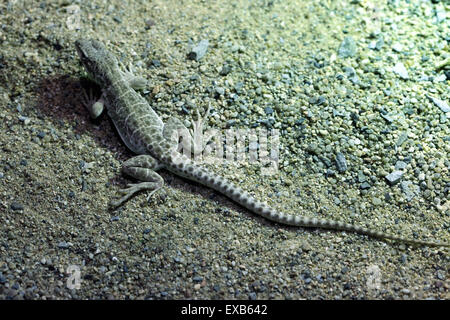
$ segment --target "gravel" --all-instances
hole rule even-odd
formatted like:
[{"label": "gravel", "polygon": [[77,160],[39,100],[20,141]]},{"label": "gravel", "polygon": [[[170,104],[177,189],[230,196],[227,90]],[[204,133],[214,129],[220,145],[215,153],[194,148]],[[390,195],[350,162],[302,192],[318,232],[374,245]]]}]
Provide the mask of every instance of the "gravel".
[{"label": "gravel", "polygon": [[[166,186],[148,199],[145,193],[137,195],[116,211],[108,211],[107,204],[131,180],[120,173],[121,163],[132,156],[105,115],[92,122],[82,103],[82,88],[92,88],[96,96],[100,90],[88,83],[72,43],[79,37],[98,38],[127,65],[131,63],[133,71],[149,80],[142,94],[164,121],[175,115],[189,125],[197,108],[202,115],[210,103],[212,110],[206,126],[219,129],[273,128],[280,131],[279,161],[276,174],[264,174],[260,163],[217,162],[207,166],[280,211],[317,218],[334,219],[408,237],[449,241],[450,216],[450,135],[448,115],[448,21],[435,13],[445,11],[445,3],[413,0],[374,5],[368,2],[331,1],[326,6],[314,1],[246,1],[208,2],[192,0],[187,7],[174,0],[154,0],[150,9],[145,2],[98,1],[82,2],[52,1],[36,6],[32,0],[1,3],[0,108],[0,299],[449,299],[449,255],[443,248],[416,247],[373,239],[349,233],[286,227],[270,223],[234,204],[217,193],[161,170]],[[67,288],[71,276],[81,281],[79,290]]]}]

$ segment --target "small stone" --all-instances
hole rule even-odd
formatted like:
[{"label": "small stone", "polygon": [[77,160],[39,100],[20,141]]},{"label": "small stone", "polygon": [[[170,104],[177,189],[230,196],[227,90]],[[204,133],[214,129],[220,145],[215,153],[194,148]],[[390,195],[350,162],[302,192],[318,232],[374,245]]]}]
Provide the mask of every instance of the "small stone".
[{"label": "small stone", "polygon": [[63,241],[61,241],[60,243],[59,241],[58,247],[62,249],[66,249],[70,247],[71,245],[72,247],[72,243]]},{"label": "small stone", "polygon": [[442,101],[442,100],[435,98],[431,96],[427,96],[430,100],[444,112],[446,112],[444,113],[450,112],[450,107],[446,101]]},{"label": "small stone", "polygon": [[46,133],[43,131],[39,131],[41,132],[38,132],[37,136],[42,139],[43,138],[45,137]]},{"label": "small stone", "polygon": [[384,39],[382,38],[377,39],[379,40],[374,40],[369,43],[368,48],[374,50],[381,50],[384,44]]},{"label": "small stone", "polygon": [[345,37],[340,46],[338,50],[338,56],[342,58],[352,57],[356,55],[357,50],[357,46],[356,43],[352,37]]},{"label": "small stone", "polygon": [[201,287],[201,284],[197,283],[199,284],[195,284],[194,286],[194,290],[198,291]]},{"label": "small stone", "polygon": [[347,165],[345,155],[340,152],[339,151],[336,155],[336,165],[339,172],[342,173],[346,171],[347,169]]},{"label": "small stone", "polygon": [[222,76],[225,76],[229,74],[231,72],[231,68],[229,64],[224,64],[222,67],[220,72],[218,73]]},{"label": "small stone", "polygon": [[189,53],[188,52],[188,57],[189,59],[198,61],[199,60],[205,55],[209,45],[209,41],[206,39],[202,40],[196,45],[197,46],[192,47]]},{"label": "small stone", "polygon": [[402,132],[399,136],[397,142],[396,141],[396,146],[402,146],[404,142],[408,139],[408,133],[406,132]]},{"label": "small stone", "polygon": [[399,43],[394,43],[392,46],[393,51],[398,52],[402,52],[403,50],[403,46]]},{"label": "small stone", "polygon": [[404,254],[402,254],[400,258],[400,262],[403,263],[403,264],[407,262],[407,256]]},{"label": "small stone", "polygon": [[436,277],[440,280],[445,280],[445,272],[442,270],[437,270],[436,275]]},{"label": "small stone", "polygon": [[273,113],[273,109],[270,107],[265,107],[264,110],[267,115],[271,115]]},{"label": "small stone", "polygon": [[220,87],[216,87],[215,90],[215,92],[217,96],[224,95],[225,93],[225,92],[224,88]]},{"label": "small stone", "polygon": [[403,63],[399,62],[393,67],[392,71],[398,75],[401,78],[406,80],[409,79],[409,75],[407,70]]},{"label": "small stone", "polygon": [[381,114],[381,117],[385,119],[388,123],[392,123],[393,121],[393,119],[387,114]]},{"label": "small stone", "polygon": [[255,292],[251,292],[249,295],[249,300],[256,300],[257,297]]},{"label": "small stone", "polygon": [[385,176],[385,177],[390,185],[393,185],[399,182],[404,173],[402,172],[404,171],[399,171],[397,170]]},{"label": "small stone", "polygon": [[156,59],[152,59],[151,62],[152,66],[156,68],[160,67],[161,66],[161,62],[160,61]]},{"label": "small stone", "polygon": [[194,278],[193,276],[193,281],[199,283],[201,283],[203,281],[203,277],[199,276],[195,276]]},{"label": "small stone", "polygon": [[373,197],[372,200],[372,204],[376,206],[380,205],[382,204],[382,200],[376,197]]},{"label": "small stone", "polygon": [[175,262],[180,264],[184,263],[184,259],[180,257],[175,257],[174,260]]},{"label": "small stone", "polygon": [[408,201],[412,200],[414,197],[420,193],[420,187],[414,184],[410,181],[402,181],[400,186],[402,191],[405,195]]},{"label": "small stone", "polygon": [[358,171],[357,175],[358,181],[359,182],[361,183],[367,181],[367,178],[362,171]]},{"label": "small stone", "polygon": [[343,72],[344,70],[345,74],[349,81],[350,81],[354,84],[358,84],[359,83],[359,79],[356,72],[354,68],[350,67],[343,67]]},{"label": "small stone", "polygon": [[17,202],[12,202],[10,208],[11,206],[11,209],[15,211],[22,210],[24,209],[24,206],[21,204]]},{"label": "small stone", "polygon": [[410,290],[405,288],[401,290],[402,292],[402,293],[406,294],[410,294]]},{"label": "small stone", "polygon": [[402,170],[406,168],[407,165],[408,164],[403,161],[397,161],[395,165],[395,169],[398,170]]},{"label": "small stone", "polygon": [[25,124],[23,125],[28,125],[30,122],[31,121],[28,117],[24,116],[19,116],[19,120]]},{"label": "small stone", "polygon": [[18,293],[17,290],[11,289],[9,289],[6,293],[7,300],[8,299],[13,299],[17,294]]},{"label": "small stone", "polygon": [[362,184],[361,182],[360,189],[365,190],[370,189],[371,187],[371,185],[367,182],[363,182]]},{"label": "small stone", "polygon": [[147,28],[149,28],[155,25],[156,25],[155,21],[151,19],[149,19],[145,20],[146,29]]}]

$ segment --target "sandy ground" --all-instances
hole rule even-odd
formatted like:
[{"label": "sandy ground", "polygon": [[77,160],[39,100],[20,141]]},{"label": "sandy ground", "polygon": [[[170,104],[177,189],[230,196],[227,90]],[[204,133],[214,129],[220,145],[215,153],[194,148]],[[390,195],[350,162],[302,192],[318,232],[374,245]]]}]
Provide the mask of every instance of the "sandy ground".
[{"label": "sandy ground", "polygon": [[[147,202],[146,193],[141,193],[113,212],[106,205],[130,180],[120,174],[121,162],[132,156],[105,115],[93,122],[82,105],[82,88],[89,86],[73,45],[76,38],[98,38],[126,64],[131,63],[135,72],[150,80],[143,94],[164,120],[173,115],[190,122],[195,109],[204,112],[209,102],[214,109],[207,125],[221,129],[267,126],[281,130],[280,167],[276,175],[262,177],[259,165],[220,164],[212,168],[279,210],[316,217],[336,219],[410,237],[450,242],[448,111],[440,110],[426,95],[449,101],[447,67],[438,65],[449,58],[449,36],[444,3],[416,1],[307,1],[100,1],[10,1],[0,3],[0,212],[0,299],[279,299],[449,299],[449,251],[442,248],[413,247],[347,233],[284,227],[262,220],[213,191],[162,171],[166,186]],[[187,59],[190,48],[204,38],[210,40],[206,55],[199,61]],[[384,177],[395,170],[399,160],[406,165],[403,184],[389,185]],[[349,169],[339,172],[334,161],[338,151],[345,155]],[[409,72],[406,78],[397,62],[402,62]],[[347,37],[352,39],[347,47],[340,50]]]}]

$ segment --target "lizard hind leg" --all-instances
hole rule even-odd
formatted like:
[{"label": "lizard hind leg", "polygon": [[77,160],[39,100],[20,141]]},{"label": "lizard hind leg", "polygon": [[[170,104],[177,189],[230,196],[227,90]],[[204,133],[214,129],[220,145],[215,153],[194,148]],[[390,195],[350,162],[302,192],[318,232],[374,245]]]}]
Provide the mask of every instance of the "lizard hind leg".
[{"label": "lizard hind leg", "polygon": [[204,150],[209,141],[213,138],[213,134],[209,132],[204,133],[204,127],[209,116],[211,108],[210,102],[204,116],[202,117],[196,108],[197,121],[191,120],[192,128],[190,132],[192,138],[193,148],[194,148],[193,152],[194,158],[201,154]]},{"label": "lizard hind leg", "polygon": [[140,155],[129,159],[123,163],[122,171],[126,174],[140,181],[139,183],[129,184],[127,188],[119,190],[119,192],[124,195],[120,199],[111,201],[109,206],[115,208],[121,205],[136,193],[145,190],[151,190],[147,198],[147,202],[155,192],[163,187],[164,183],[163,178],[155,171],[162,167],[162,164],[152,157],[148,155]]},{"label": "lizard hind leg", "polygon": [[176,145],[178,152],[182,153],[187,156],[196,159],[203,153],[208,142],[215,136],[209,132],[204,133],[204,124],[205,124],[210,112],[210,105],[209,105],[205,114],[202,118],[198,110],[196,110],[197,116],[197,121],[192,120],[192,129],[188,130],[181,120],[175,117],[172,117],[164,124],[163,135],[172,145]]}]

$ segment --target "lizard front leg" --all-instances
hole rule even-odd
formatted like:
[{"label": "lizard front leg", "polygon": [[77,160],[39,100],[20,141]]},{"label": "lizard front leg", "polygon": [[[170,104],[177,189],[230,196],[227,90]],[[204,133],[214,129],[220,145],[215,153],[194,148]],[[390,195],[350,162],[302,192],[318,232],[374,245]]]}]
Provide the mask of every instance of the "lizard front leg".
[{"label": "lizard front leg", "polygon": [[98,100],[96,99],[95,98],[91,87],[88,94],[84,89],[83,91],[84,95],[82,103],[86,108],[89,112],[92,119],[96,119],[100,116],[104,109],[104,105],[103,94]]},{"label": "lizard front leg", "polygon": [[128,82],[131,87],[137,91],[145,89],[145,88],[147,84],[147,80],[144,78],[139,76],[135,76],[133,73],[131,63],[130,64],[128,68],[126,68],[124,64],[120,61],[119,62],[119,63],[123,69],[124,70],[120,70],[120,71],[122,75]]},{"label": "lizard front leg", "polygon": [[164,182],[163,178],[155,171],[163,167],[163,165],[149,155],[140,155],[129,159],[123,163],[122,172],[142,182],[134,184],[128,184],[129,187],[118,191],[124,195],[120,199],[111,201],[110,206],[114,208],[119,206],[136,193],[143,190],[151,190],[150,194],[148,195],[147,200],[158,190],[163,187]]}]

